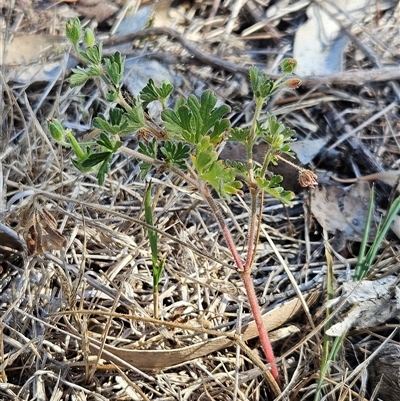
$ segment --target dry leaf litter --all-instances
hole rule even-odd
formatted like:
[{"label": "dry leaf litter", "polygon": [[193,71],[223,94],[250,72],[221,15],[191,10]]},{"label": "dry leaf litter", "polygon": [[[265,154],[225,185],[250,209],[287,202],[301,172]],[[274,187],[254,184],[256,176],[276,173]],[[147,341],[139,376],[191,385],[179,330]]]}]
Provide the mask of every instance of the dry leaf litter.
[{"label": "dry leaf litter", "polygon": [[[396,400],[399,379],[398,306],[399,229],[390,234],[366,284],[373,287],[366,297],[349,300],[351,272],[355,265],[369,191],[368,178],[376,182],[378,192],[376,221],[387,208],[390,191],[398,186],[399,154],[400,5],[394,1],[375,2],[359,1],[357,13],[341,1],[327,7],[325,2],[281,1],[216,2],[166,1],[141,3],[133,1],[15,2],[4,0],[2,6],[0,47],[2,70],[0,181],[1,345],[0,398],[6,400],[312,400],[320,364],[325,290],[326,261],[323,249],[323,230],[330,243],[325,245],[334,255],[337,325],[332,327],[330,335],[351,331],[324,387],[325,400]],[[167,259],[160,290],[162,325],[153,319],[151,261],[142,207],[144,183],[139,180],[136,162],[118,155],[104,186],[99,187],[94,176],[80,176],[70,162],[70,154],[51,142],[45,128],[45,119],[56,116],[83,138],[90,132],[92,116],[106,106],[99,100],[104,89],[95,83],[71,90],[66,82],[71,68],[77,65],[64,38],[65,21],[78,16],[98,31],[109,54],[118,49],[127,55],[125,87],[134,96],[152,77],[156,83],[168,78],[180,94],[199,93],[208,87],[233,108],[231,119],[238,126],[246,126],[252,111],[246,73],[254,63],[274,75],[283,57],[297,56],[303,86],[272,99],[264,113],[273,113],[297,132],[297,160],[315,170],[321,178],[319,188],[302,193],[290,169],[281,172],[297,195],[293,207],[287,209],[272,199],[265,200],[260,244],[255,262],[254,282],[274,344],[284,386],[280,396],[270,389],[264,376],[262,357],[240,279],[234,269],[216,223],[199,196],[165,173],[152,179],[158,190],[154,199],[156,224],[160,232],[160,251]],[[237,197],[228,205],[220,202],[239,247],[245,241],[248,212],[244,199]],[[138,147],[134,135],[125,138],[125,146]],[[226,157],[235,158],[238,149],[225,149]],[[242,331],[241,342],[231,335]],[[322,46],[327,52],[312,52]],[[299,43],[309,47],[299,51]],[[338,183],[356,179],[357,183]]]}]

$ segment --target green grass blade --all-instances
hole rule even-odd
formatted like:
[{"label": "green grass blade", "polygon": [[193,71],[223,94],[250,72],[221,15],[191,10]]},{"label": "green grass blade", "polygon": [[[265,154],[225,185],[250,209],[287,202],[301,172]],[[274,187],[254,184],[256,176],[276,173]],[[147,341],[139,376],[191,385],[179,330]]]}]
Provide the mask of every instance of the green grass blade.
[{"label": "green grass blade", "polygon": [[[149,182],[145,190],[144,201],[145,216],[145,220],[148,225],[153,226],[153,213],[151,201],[151,182]],[[158,258],[158,241],[157,232],[149,229],[148,232],[148,236],[150,244],[152,257],[153,271],[155,267],[156,269]]]},{"label": "green grass blade", "polygon": [[364,267],[363,260],[364,262],[366,252],[368,239],[370,235],[370,231],[372,219],[374,212],[375,187],[373,184],[371,191],[368,207],[366,224],[365,227],[362,239],[361,244],[354,275],[354,281],[359,281],[363,277],[365,273],[363,270],[363,265]]},{"label": "green grass blade", "polygon": [[367,254],[360,268],[362,273],[359,279],[361,279],[368,275],[371,266],[375,259],[381,245],[389,229],[395,218],[399,214],[400,208],[400,196],[395,199],[390,208],[387,214],[383,223],[378,230],[376,237]]}]

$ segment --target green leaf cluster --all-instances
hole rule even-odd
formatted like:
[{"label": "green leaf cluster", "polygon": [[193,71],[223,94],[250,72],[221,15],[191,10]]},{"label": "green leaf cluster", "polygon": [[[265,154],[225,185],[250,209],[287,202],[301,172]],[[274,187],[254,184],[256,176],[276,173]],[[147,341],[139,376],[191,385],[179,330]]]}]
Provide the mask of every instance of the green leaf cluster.
[{"label": "green leaf cluster", "polygon": [[148,104],[154,101],[160,101],[164,109],[166,106],[167,100],[173,91],[174,87],[167,81],[163,81],[160,87],[156,87],[154,83],[153,79],[149,79],[147,84],[140,93],[140,98],[142,102],[144,108],[148,106]]},{"label": "green leaf cluster", "polygon": [[[153,138],[151,142],[140,142],[139,145],[139,152],[148,157],[155,159],[157,158],[158,150],[158,142],[156,138]],[[142,161],[139,165],[141,171],[140,176],[141,179],[144,179],[149,172],[153,166],[153,164],[149,162],[146,162]]]},{"label": "green leaf cluster", "polygon": [[183,170],[186,170],[186,162],[189,158],[191,147],[187,144],[180,142],[175,143],[171,141],[166,141],[164,145],[160,150],[165,157],[165,160],[168,165],[174,165]]},{"label": "green leaf cluster", "polygon": [[199,143],[204,136],[208,135],[212,143],[216,145],[221,142],[226,134],[227,130],[230,126],[229,120],[223,118],[230,110],[230,106],[224,105],[216,107],[217,99],[210,90],[205,90],[199,99],[193,95],[190,95],[187,100],[183,99],[178,100],[174,109],[167,109],[162,112],[162,116],[165,126],[171,137],[186,141],[190,144],[195,145]]},{"label": "green leaf cluster", "polygon": [[101,131],[106,132],[112,135],[124,136],[131,133],[136,130],[142,127],[142,122],[137,122],[131,118],[130,114],[117,107],[110,109],[108,118],[103,114],[100,113],[98,116],[93,119],[93,126]]},{"label": "green leaf cluster", "polygon": [[284,203],[284,204],[291,205],[291,201],[294,197],[294,193],[290,191],[285,190],[284,188],[280,186],[280,183],[283,179],[283,177],[279,175],[275,175],[269,180],[259,176],[256,178],[256,182],[259,188],[270,195]]},{"label": "green leaf cluster", "polygon": [[72,70],[72,75],[70,79],[70,83],[71,87],[75,87],[83,85],[91,78],[96,77],[101,77],[110,87],[109,98],[115,100],[119,93],[121,81],[124,69],[125,58],[118,51],[111,56],[107,57],[103,57],[103,52],[102,43],[96,44],[94,32],[88,28],[83,31],[79,18],[72,20],[68,20],[66,24],[66,35],[72,44],[77,55],[86,63],[86,68],[78,67]]},{"label": "green leaf cluster", "polygon": [[[256,107],[253,124],[250,128],[231,127],[227,115],[231,110],[229,106],[219,103],[217,98],[211,90],[204,91],[199,98],[193,95],[178,99],[173,108],[168,108],[167,103],[175,87],[165,80],[158,87],[151,78],[136,98],[126,100],[122,95],[120,87],[124,69],[124,58],[119,51],[108,57],[103,57],[102,43],[96,43],[96,38],[90,29],[83,30],[79,19],[68,21],[66,27],[67,35],[79,57],[86,63],[85,67],[78,67],[74,69],[70,80],[71,86],[83,85],[89,78],[100,77],[108,87],[107,101],[114,104],[107,113],[97,115],[93,120],[93,125],[98,131],[99,139],[86,147],[79,143],[71,134],[67,136],[61,125],[53,121],[49,126],[50,133],[58,141],[72,147],[77,158],[73,162],[82,172],[97,168],[99,183],[103,182],[113,156],[121,147],[120,137],[136,132],[139,140],[139,153],[148,157],[139,163],[142,179],[148,174],[154,165],[148,158],[162,160],[167,168],[176,168],[191,174],[192,178],[204,181],[225,198],[238,193],[242,187],[239,177],[250,185],[256,185],[264,191],[287,203],[292,194],[280,187],[280,176],[268,177],[268,164],[278,162],[277,155],[283,153],[291,156],[290,145],[294,132],[281,123],[273,116],[269,116],[265,124],[260,123],[259,118],[262,105],[281,87],[285,76],[293,72],[295,61],[291,59],[283,60],[281,67],[283,73],[280,79],[274,80],[256,67],[250,68],[249,78],[253,90]],[[245,145],[248,163],[218,160],[218,145],[225,140],[239,142]],[[253,148],[260,139],[269,145],[262,168],[250,162]],[[161,120],[157,123],[150,118],[145,110],[151,102],[158,102],[162,105]]]},{"label": "green leaf cluster", "polygon": [[293,136],[295,135],[295,131],[286,126],[282,123],[278,121],[276,116],[270,115],[267,120],[266,124],[261,131],[261,135],[263,139],[269,144],[272,154],[277,152],[286,154],[291,157],[294,157],[294,153],[290,149],[290,143],[294,141]]},{"label": "green leaf cluster", "polygon": [[196,147],[195,155],[192,155],[192,161],[195,168],[199,175],[200,179],[208,183],[223,197],[229,199],[230,195],[236,194],[242,187],[242,182],[236,180],[236,170],[233,168],[225,165],[223,161],[218,160],[218,155],[212,142],[210,136],[205,136]]},{"label": "green leaf cluster", "polygon": [[254,66],[250,68],[249,75],[250,81],[253,91],[254,97],[257,101],[259,99],[263,101],[268,98],[278,89],[274,81],[268,75],[264,74],[261,70]]}]

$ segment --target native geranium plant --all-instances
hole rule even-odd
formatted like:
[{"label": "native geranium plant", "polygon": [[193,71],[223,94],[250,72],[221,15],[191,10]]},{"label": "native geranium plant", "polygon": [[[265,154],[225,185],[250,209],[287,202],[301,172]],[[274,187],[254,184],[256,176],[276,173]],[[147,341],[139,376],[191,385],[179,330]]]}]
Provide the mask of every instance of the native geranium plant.
[{"label": "native geranium plant", "polygon": [[[270,97],[284,86],[295,87],[300,83],[298,79],[288,77],[294,70],[296,63],[293,59],[284,60],[281,66],[282,74],[278,80],[273,80],[258,69],[251,67],[249,77],[254,96],[255,110],[251,126],[247,128],[234,128],[226,117],[231,108],[226,105],[218,105],[216,96],[208,89],[199,98],[193,95],[175,100],[173,109],[167,107],[174,89],[170,83],[164,82],[157,87],[151,79],[136,98],[125,99],[121,90],[124,67],[124,58],[119,52],[104,58],[101,43],[96,43],[94,34],[90,29],[83,30],[78,19],[68,21],[66,28],[67,36],[83,66],[73,69],[69,84],[73,87],[80,86],[90,79],[100,79],[106,84],[108,91],[106,98],[111,107],[106,116],[101,114],[94,118],[93,123],[98,138],[89,143],[79,143],[71,131],[64,129],[59,121],[54,119],[47,121],[52,136],[65,146],[71,147],[75,154],[74,164],[82,173],[95,172],[100,184],[104,184],[112,157],[117,153],[124,153],[137,160],[141,170],[141,178],[156,174],[159,167],[181,177],[192,188],[202,195],[219,224],[225,241],[229,248],[238,271],[242,278],[249,302],[259,333],[261,344],[275,380],[279,383],[278,372],[269,338],[262,319],[250,273],[254,263],[261,221],[263,194],[271,195],[288,205],[295,194],[281,187],[282,177],[269,172],[269,166],[283,160],[282,155],[293,157],[289,144],[293,139],[294,131],[278,121],[275,116],[269,116],[265,123],[260,123],[259,117],[263,107]],[[247,241],[247,254],[245,260],[240,256],[216,199],[216,195],[229,201],[231,197],[242,193],[244,187],[250,192],[250,210]],[[246,150],[246,162],[220,160],[218,151],[227,140],[243,144]],[[253,163],[253,146],[260,141],[264,141],[269,145],[262,164]],[[138,136],[139,147],[137,151],[122,146],[121,137],[134,133]],[[305,186],[314,186],[316,178],[313,172],[299,168],[299,180]],[[153,102],[159,102],[162,107],[160,118],[161,124],[152,119],[146,112],[148,105]],[[161,262],[156,260],[156,237],[151,233],[153,264],[158,278],[153,285],[158,286]],[[148,213],[147,222],[152,221]]]}]

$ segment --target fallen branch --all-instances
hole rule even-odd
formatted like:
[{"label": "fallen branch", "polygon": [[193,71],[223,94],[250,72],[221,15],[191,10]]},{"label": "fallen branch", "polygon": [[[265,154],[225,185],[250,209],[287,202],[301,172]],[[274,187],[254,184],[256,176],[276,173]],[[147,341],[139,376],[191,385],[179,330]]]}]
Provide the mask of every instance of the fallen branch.
[{"label": "fallen branch", "polygon": [[[131,42],[134,40],[157,35],[165,35],[178,41],[194,58],[203,63],[219,69],[225,70],[234,73],[238,73],[247,77],[248,76],[250,67],[244,66],[225,60],[206,52],[191,41],[187,39],[179,32],[169,28],[161,27],[156,28],[149,28],[145,30],[116,38],[110,38],[104,41],[104,46],[109,47]],[[400,80],[400,69],[397,65],[392,67],[377,68],[366,70],[348,71],[331,74],[324,76],[300,76],[302,83],[302,87],[314,87],[322,85],[345,85],[360,86],[370,82],[378,82],[396,80]],[[270,74],[272,79],[277,79],[279,74]]]}]

